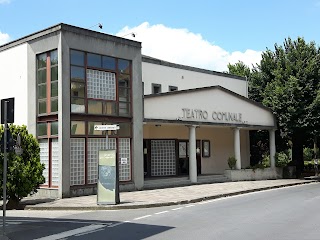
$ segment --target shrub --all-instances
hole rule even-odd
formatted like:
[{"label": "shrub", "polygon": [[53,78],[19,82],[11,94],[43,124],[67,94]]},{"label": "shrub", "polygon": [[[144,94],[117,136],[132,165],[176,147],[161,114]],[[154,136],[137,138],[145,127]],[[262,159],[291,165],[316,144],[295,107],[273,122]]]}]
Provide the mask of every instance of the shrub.
[{"label": "shrub", "polygon": [[[32,135],[28,133],[26,126],[20,126],[10,125],[9,128],[14,140],[17,138],[18,133],[20,133],[21,141],[21,145],[23,152],[20,156],[12,152],[8,153],[7,158],[8,162],[7,177],[7,191],[8,205],[8,209],[12,208],[16,208],[21,200],[22,199],[30,194],[36,193],[39,186],[45,182],[45,178],[43,176],[44,165],[40,161],[40,150],[39,145],[36,139]],[[0,155],[0,170],[1,188],[0,195],[2,198],[3,188],[3,163],[4,157],[2,152]],[[4,128],[0,125],[1,138]]]},{"label": "shrub", "polygon": [[236,165],[237,159],[233,156],[231,157],[229,157],[228,160],[228,165],[230,169],[234,169]]},{"label": "shrub", "polygon": [[278,152],[280,153],[276,153],[275,156],[276,167],[283,167],[287,166],[290,161],[290,159],[288,155],[289,154],[287,154],[284,152]]},{"label": "shrub", "polygon": [[304,148],[303,151],[303,160],[306,161],[311,161],[313,159],[314,151],[313,149],[309,148]]}]

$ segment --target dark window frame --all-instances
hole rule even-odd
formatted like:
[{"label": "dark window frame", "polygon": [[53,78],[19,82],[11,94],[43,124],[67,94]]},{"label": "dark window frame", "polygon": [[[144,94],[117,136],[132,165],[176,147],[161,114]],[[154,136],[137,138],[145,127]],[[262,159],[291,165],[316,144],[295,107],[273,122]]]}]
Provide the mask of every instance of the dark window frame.
[{"label": "dark window frame", "polygon": [[169,92],[173,91],[177,91],[178,89],[178,87],[176,86],[172,86],[170,84],[168,88]]},{"label": "dark window frame", "polygon": [[[162,89],[161,84],[153,83],[152,84],[152,94],[157,94],[162,92]],[[154,90],[157,88],[159,88],[159,91],[157,92]]]}]

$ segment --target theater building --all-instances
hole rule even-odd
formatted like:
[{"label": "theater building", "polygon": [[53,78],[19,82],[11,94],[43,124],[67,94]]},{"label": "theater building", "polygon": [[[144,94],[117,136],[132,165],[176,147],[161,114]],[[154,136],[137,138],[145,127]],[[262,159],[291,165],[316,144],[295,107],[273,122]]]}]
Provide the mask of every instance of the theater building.
[{"label": "theater building", "polygon": [[[65,197],[96,193],[98,150],[106,147],[106,131],[94,131],[94,125],[109,124],[119,124],[121,130],[109,132],[108,147],[116,149],[119,163],[119,178],[122,191],[148,188],[148,183],[157,178],[160,187],[162,179],[169,179],[171,183],[184,176],[190,183],[195,183],[203,176],[223,175],[228,166],[227,158],[234,155],[237,159],[237,169],[250,165],[249,130],[269,130],[271,153],[275,152],[274,143],[275,120],[271,111],[247,98],[247,83],[244,78],[222,73],[176,64],[141,55],[141,43],[126,39],[65,24],[59,24],[0,46],[0,77],[5,85],[0,90],[1,98],[15,97],[15,124],[26,124],[29,132],[36,136],[40,145],[40,160],[46,167],[44,174],[46,181],[41,188],[41,194],[50,197]],[[274,158],[270,162],[274,167]]]}]

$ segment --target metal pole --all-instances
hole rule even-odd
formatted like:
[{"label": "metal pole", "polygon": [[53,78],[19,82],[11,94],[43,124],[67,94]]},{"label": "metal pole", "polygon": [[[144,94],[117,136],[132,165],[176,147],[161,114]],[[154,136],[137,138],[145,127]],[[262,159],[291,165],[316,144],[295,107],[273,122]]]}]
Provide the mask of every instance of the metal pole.
[{"label": "metal pole", "polygon": [[108,131],[106,131],[106,150],[108,150],[109,149],[108,144]]},{"label": "metal pole", "polygon": [[7,171],[7,101],[4,101],[4,154],[3,173],[3,236],[5,236],[6,215],[6,202],[7,198],[6,193],[6,189]]}]

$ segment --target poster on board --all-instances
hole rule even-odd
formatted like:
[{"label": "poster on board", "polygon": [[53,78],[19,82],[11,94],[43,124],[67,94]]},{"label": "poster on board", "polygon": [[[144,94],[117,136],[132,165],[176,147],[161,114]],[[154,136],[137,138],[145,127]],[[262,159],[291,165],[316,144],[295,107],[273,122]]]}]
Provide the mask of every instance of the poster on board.
[{"label": "poster on board", "polygon": [[116,156],[116,150],[99,150],[98,159],[98,173],[97,196],[97,205],[112,204],[116,204],[120,202],[119,197],[119,185]]}]

